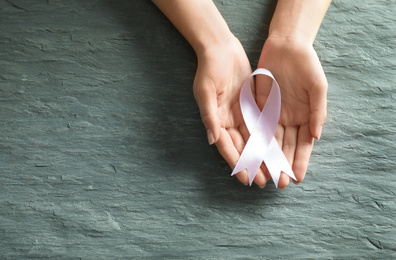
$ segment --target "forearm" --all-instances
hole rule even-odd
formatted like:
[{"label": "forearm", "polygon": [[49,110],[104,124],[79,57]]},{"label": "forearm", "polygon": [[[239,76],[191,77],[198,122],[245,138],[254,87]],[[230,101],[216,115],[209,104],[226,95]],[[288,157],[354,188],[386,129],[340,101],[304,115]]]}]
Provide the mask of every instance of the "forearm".
[{"label": "forearm", "polygon": [[196,53],[198,54],[213,45],[223,43],[233,38],[233,36],[223,18],[212,1],[213,0],[152,0],[157,6],[168,18],[192,46]]},{"label": "forearm", "polygon": [[277,6],[270,24],[269,33],[269,38],[280,38],[301,41],[307,42],[313,44],[314,40],[327,10],[330,4],[331,0],[278,0]]}]

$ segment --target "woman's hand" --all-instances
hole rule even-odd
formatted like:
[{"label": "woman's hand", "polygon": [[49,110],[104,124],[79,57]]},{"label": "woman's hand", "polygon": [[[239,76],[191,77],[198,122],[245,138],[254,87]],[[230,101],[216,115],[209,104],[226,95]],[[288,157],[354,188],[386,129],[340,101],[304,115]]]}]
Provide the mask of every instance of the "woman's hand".
[{"label": "woman's hand", "polygon": [[[215,143],[220,153],[232,168],[236,165],[248,137],[248,132],[243,120],[239,104],[239,92],[243,82],[251,73],[250,64],[241,44],[230,31],[225,21],[211,0],[154,0],[154,2],[176,27],[192,46],[198,57],[198,67],[194,83],[194,94],[200,110],[203,122],[207,131],[209,144]],[[262,170],[256,178],[256,183],[260,186],[264,186],[266,181]],[[236,174],[238,178],[243,184],[248,184],[247,171]]]},{"label": "woman's hand", "polygon": [[[232,168],[234,168],[247,141],[249,134],[242,116],[239,101],[239,95],[242,84],[251,75],[251,69],[250,64],[241,44],[235,37],[231,37],[230,41],[217,45],[212,46],[201,53],[197,53],[198,57],[198,67],[194,82],[194,94],[200,110],[202,119],[206,129],[209,143],[211,144],[215,143],[220,153]],[[267,180],[262,169],[260,169],[255,178],[255,183],[260,186],[265,186]],[[241,182],[247,185],[248,179],[246,169],[236,175]]]},{"label": "woman's hand", "polygon": [[[281,89],[281,112],[278,126],[275,135],[286,157],[291,165],[297,179],[297,183],[302,181],[306,173],[310,156],[312,151],[314,138],[319,139],[322,131],[322,126],[326,117],[327,93],[327,81],[318,57],[315,51],[310,43],[306,41],[299,41],[293,38],[269,37],[264,46],[258,65],[271,71],[275,77]],[[256,81],[256,97],[260,110],[264,105],[269,92],[270,83],[265,77],[258,77]],[[283,188],[287,186],[289,182],[289,177],[282,172],[278,187]]]}]

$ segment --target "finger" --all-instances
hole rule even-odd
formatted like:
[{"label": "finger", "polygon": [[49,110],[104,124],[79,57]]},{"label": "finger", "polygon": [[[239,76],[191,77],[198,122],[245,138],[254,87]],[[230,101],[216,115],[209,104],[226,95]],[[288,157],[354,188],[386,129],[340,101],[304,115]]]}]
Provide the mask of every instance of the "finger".
[{"label": "finger", "polygon": [[[293,165],[294,157],[296,150],[297,141],[298,133],[298,127],[285,127],[282,150],[290,165]],[[283,189],[288,185],[290,181],[290,177],[286,174],[282,172],[279,180],[278,187],[278,188]]]},{"label": "finger", "polygon": [[218,141],[220,134],[220,122],[217,115],[218,108],[217,103],[217,96],[216,89],[213,87],[204,86],[198,87],[194,84],[194,93],[200,112],[202,120],[207,132],[208,142],[210,145]]},{"label": "finger", "polygon": [[314,86],[311,91],[310,96],[310,111],[311,109],[310,118],[310,132],[313,138],[319,139],[321,135],[322,130],[322,126],[324,122],[327,115],[327,82],[324,77],[323,83],[319,85]]},{"label": "finger", "polygon": [[284,127],[282,125],[278,124],[276,128],[276,130],[274,136],[276,140],[277,140],[280,147],[282,148],[283,146],[284,131]]},{"label": "finger", "polygon": [[232,128],[226,129],[235,147],[239,154],[240,156],[242,152],[246,143],[247,139],[244,137],[243,130],[241,132],[241,127],[237,129],[239,130]]},{"label": "finger", "polygon": [[[280,148],[282,148],[283,144],[284,134],[284,127],[280,124],[278,124],[275,132],[274,136],[278,143]],[[268,180],[271,179],[271,176],[266,166],[263,163],[262,167],[261,167],[264,173]],[[279,186],[279,181],[278,183],[278,188]],[[283,180],[282,183],[284,182]],[[282,188],[284,188],[283,186]],[[282,177],[282,174],[281,175]]]},{"label": "finger", "polygon": [[241,124],[238,128],[239,132],[241,135],[244,141],[245,144],[247,142],[249,137],[250,137],[250,134],[248,129],[246,125],[247,124]]},{"label": "finger", "polygon": [[285,127],[284,133],[282,150],[286,157],[290,165],[293,165],[294,157],[296,149],[298,134],[298,127]]},{"label": "finger", "polygon": [[310,157],[313,147],[314,140],[310,133],[309,126],[305,125],[300,127],[298,134],[297,144],[296,151],[292,168],[297,180],[298,181],[293,181],[297,184],[301,182],[304,178],[307,170]]},{"label": "finger", "polygon": [[260,167],[257,172],[255,177],[254,180],[253,180],[255,184],[261,188],[264,188],[266,186],[268,179],[265,175],[263,169]]},{"label": "finger", "polygon": [[260,167],[260,168],[263,173],[266,180],[267,183],[271,178],[271,177],[267,168],[265,164],[266,163],[262,163]]},{"label": "finger", "polygon": [[[287,126],[289,127],[285,127],[285,133],[283,139],[283,143],[282,150],[286,157],[286,158],[290,165],[293,165],[294,157],[296,150],[298,131],[298,127],[292,126]],[[290,179],[289,175],[286,174],[282,172],[280,177],[279,179],[278,188],[280,189],[284,189],[288,184],[289,186]]]},{"label": "finger", "polygon": [[[239,132],[236,130],[229,129],[228,131],[222,127],[220,130],[220,139],[216,142],[216,146],[219,152],[222,156],[225,159],[232,169],[234,169],[238,160],[240,156],[240,152],[237,150],[242,150],[245,144],[243,139]],[[249,183],[247,174],[246,169],[236,174],[236,176],[240,182],[246,185]]]}]

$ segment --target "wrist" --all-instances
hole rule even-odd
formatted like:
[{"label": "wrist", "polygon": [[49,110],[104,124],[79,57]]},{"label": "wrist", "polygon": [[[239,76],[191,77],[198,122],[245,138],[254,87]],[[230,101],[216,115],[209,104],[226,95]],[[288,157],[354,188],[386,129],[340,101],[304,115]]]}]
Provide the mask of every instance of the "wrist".
[{"label": "wrist", "polygon": [[206,53],[207,53],[224,48],[230,45],[233,45],[236,39],[235,37],[228,28],[212,28],[204,32],[203,36],[198,37],[193,41],[189,41],[196,54],[199,57]]},{"label": "wrist", "polygon": [[233,51],[236,47],[240,45],[239,41],[230,31],[230,33],[221,37],[218,34],[216,37],[204,39],[199,45],[193,46],[194,49],[196,53],[198,60],[199,60],[210,57],[216,57],[220,54],[228,53]]},{"label": "wrist", "polygon": [[311,45],[312,47],[316,34],[310,34],[309,32],[305,32],[297,27],[278,27],[276,28],[270,28],[269,34],[268,35],[268,39],[276,41],[280,43],[286,43],[291,44],[295,46],[302,45]]},{"label": "wrist", "polygon": [[297,51],[301,51],[308,48],[313,48],[313,44],[312,42],[307,40],[307,38],[302,36],[301,34],[293,35],[282,36],[278,34],[270,34],[264,44],[269,45],[273,48],[270,49],[274,49],[280,52],[288,50],[289,51],[293,50]]},{"label": "wrist", "polygon": [[216,7],[212,0],[171,0],[173,1],[165,0],[154,0],[154,2],[170,20],[190,44],[198,55],[214,45],[219,45],[233,37],[225,21]]},{"label": "wrist", "polygon": [[[196,15],[195,19],[196,23],[187,30],[191,31],[185,35],[187,39],[198,56],[212,49],[216,49],[218,47],[223,47],[227,44],[233,42],[235,38],[228,26],[226,22],[212,1],[207,1],[197,0],[202,1],[200,5],[202,9],[194,15]],[[196,8],[199,9],[198,5]]]},{"label": "wrist", "polygon": [[274,71],[278,70],[279,64],[283,64],[283,62],[288,61],[292,58],[294,59],[304,57],[305,54],[310,52],[313,47],[313,45],[301,37],[283,37],[275,34],[268,37],[265,43],[258,63],[258,67],[268,68],[270,71],[274,70]]},{"label": "wrist", "polygon": [[304,41],[312,45],[325,14],[330,4],[330,0],[278,0],[277,6],[270,24],[269,33],[271,37],[285,38],[294,39],[298,41]]}]

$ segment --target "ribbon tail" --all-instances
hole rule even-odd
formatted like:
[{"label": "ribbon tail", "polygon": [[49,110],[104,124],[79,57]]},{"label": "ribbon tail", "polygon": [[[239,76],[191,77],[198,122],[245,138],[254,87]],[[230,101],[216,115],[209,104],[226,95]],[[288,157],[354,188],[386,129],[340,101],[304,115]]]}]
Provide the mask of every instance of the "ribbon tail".
[{"label": "ribbon tail", "polygon": [[289,163],[275,138],[272,138],[271,142],[267,151],[267,153],[264,159],[264,161],[271,176],[272,180],[273,180],[276,187],[278,187],[279,180],[281,172],[283,172],[293,179],[297,180],[291,167]]},{"label": "ribbon tail", "polygon": [[247,170],[248,174],[249,181],[249,185],[251,186],[263,160],[263,156],[261,155],[260,157],[260,152],[256,150],[259,148],[254,141],[255,138],[250,138],[247,143],[231,175],[232,176],[245,169]]}]

